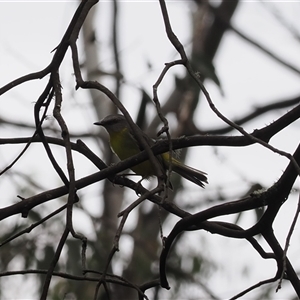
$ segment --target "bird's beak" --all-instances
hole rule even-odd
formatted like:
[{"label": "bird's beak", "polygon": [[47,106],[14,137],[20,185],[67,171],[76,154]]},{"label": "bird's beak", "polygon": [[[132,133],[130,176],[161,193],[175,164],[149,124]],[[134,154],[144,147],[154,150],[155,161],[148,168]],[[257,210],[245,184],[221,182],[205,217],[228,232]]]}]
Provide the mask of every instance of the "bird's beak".
[{"label": "bird's beak", "polygon": [[94,125],[98,125],[103,126],[102,122],[100,120],[99,122],[95,122]]}]

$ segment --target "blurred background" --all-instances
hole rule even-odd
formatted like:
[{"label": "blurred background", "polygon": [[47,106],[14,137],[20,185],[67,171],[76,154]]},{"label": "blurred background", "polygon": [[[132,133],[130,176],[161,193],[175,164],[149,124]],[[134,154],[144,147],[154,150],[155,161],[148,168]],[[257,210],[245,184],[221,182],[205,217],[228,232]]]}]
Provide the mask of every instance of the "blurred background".
[{"label": "blurred background", "polygon": [[[194,70],[198,72],[215,105],[227,118],[240,124],[249,133],[270,124],[298,104],[300,91],[299,82],[300,68],[299,51],[300,39],[299,24],[300,2],[254,1],[166,1],[169,17],[174,32],[183,45]],[[153,87],[166,63],[180,58],[166,35],[159,2],[123,1],[100,1],[90,11],[78,38],[79,58],[84,80],[96,80],[114,92],[140,127],[154,138],[161,127],[153,101]],[[200,231],[182,233],[176,242],[169,256],[167,273],[171,289],[167,291],[157,287],[147,290],[146,295],[151,299],[227,299],[260,281],[275,276],[276,262],[263,260],[246,241],[226,238]],[[204,189],[174,175],[171,179],[175,188],[169,198],[183,210],[194,213],[227,201],[238,200],[251,191],[270,188],[288,165],[288,160],[259,145],[243,147],[200,146],[182,150],[180,159],[188,165],[208,173],[209,183]],[[77,1],[57,2],[20,2],[0,2],[0,87],[21,76],[44,69],[51,61],[54,49],[59,43],[79,4]],[[130,213],[120,239],[120,251],[114,255],[109,272],[121,276],[138,285],[158,278],[158,263],[161,250],[160,225],[166,237],[179,219],[149,202],[145,201]],[[78,191],[80,201],[73,208],[74,229],[88,238],[87,268],[103,272],[120,219],[117,214],[138,198],[134,191],[114,185],[108,181],[102,181]],[[158,95],[164,115],[169,120],[171,137],[208,134],[217,135],[240,135],[216,116],[198,87],[183,66],[177,65],[168,71],[158,89]],[[72,142],[81,139],[108,164],[117,162],[109,147],[106,133],[92,124],[109,114],[117,113],[117,109],[105,95],[95,90],[75,89],[76,83],[69,49],[59,70],[63,96],[62,114],[70,131]],[[47,269],[65,226],[66,212],[61,212],[31,231],[0,247],[0,272],[40,269]],[[20,202],[16,195],[26,198],[62,185],[41,144],[33,143],[14,166],[0,176],[1,208]],[[35,130],[33,109],[49,78],[25,82],[1,95],[0,126],[2,138],[31,137]],[[0,298],[5,299],[32,299],[40,296],[44,277],[31,274],[1,277]],[[30,211],[27,218],[15,215],[1,221],[0,234],[1,242],[42,219],[66,203],[66,198],[62,197],[42,204]],[[49,299],[93,299],[96,283],[63,279],[55,275],[50,286]],[[69,236],[55,270],[81,276],[81,242]],[[274,228],[277,237],[283,248],[297,205],[298,186],[295,186],[289,198],[276,218]],[[299,123],[295,122],[272,138],[270,144],[289,153],[294,152],[298,144]],[[295,299],[295,293],[289,283],[284,282],[281,290],[276,294],[276,283],[260,287],[247,295],[249,299]],[[26,144],[2,142],[0,150],[1,172],[15,159]],[[255,210],[219,218],[246,228],[255,224],[263,211]],[[84,156],[74,152],[76,180],[99,170]],[[295,269],[299,270],[299,227],[297,223],[288,254]],[[60,138],[60,129],[52,114],[52,103],[43,126],[45,135]],[[112,299],[134,299],[138,296],[135,290],[112,284]],[[66,172],[65,148],[51,144],[52,150],[62,169]],[[155,187],[156,179],[142,182],[147,189]],[[106,291],[100,289],[97,299],[107,299]],[[266,243],[258,237],[259,242],[268,250]]]}]

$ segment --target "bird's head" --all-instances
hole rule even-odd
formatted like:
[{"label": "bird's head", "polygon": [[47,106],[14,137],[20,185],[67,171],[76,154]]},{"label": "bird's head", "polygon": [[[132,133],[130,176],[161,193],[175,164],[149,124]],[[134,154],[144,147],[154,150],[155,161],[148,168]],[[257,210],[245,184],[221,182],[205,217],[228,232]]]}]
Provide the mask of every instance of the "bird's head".
[{"label": "bird's head", "polygon": [[117,115],[110,115],[101,120],[101,121],[93,123],[96,125],[99,125],[104,127],[108,132],[109,133],[118,133],[124,129],[124,128],[128,128],[128,125],[126,120],[124,116],[119,114],[115,114]]}]

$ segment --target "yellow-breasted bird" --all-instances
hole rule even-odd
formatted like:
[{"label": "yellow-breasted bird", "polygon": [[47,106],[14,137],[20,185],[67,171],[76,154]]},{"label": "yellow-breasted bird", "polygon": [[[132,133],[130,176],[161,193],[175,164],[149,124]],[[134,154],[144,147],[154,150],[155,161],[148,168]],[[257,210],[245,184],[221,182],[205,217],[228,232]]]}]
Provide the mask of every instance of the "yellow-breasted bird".
[{"label": "yellow-breasted bird", "polygon": [[[122,161],[137,154],[144,150],[135,138],[128,123],[123,115],[118,114],[116,115],[110,115],[106,117],[99,122],[93,124],[103,126],[108,132],[110,139],[110,144],[113,151]],[[207,183],[206,173],[183,164],[172,156],[172,170],[188,180],[193,182],[201,187],[204,187],[204,183]],[[131,168],[134,172],[144,178],[148,178],[156,175],[155,169],[149,159]],[[169,162],[169,152],[167,152],[157,156],[160,164],[161,164],[164,171],[168,170]],[[139,128],[141,134],[151,148],[155,143],[153,140],[140,129]]]}]

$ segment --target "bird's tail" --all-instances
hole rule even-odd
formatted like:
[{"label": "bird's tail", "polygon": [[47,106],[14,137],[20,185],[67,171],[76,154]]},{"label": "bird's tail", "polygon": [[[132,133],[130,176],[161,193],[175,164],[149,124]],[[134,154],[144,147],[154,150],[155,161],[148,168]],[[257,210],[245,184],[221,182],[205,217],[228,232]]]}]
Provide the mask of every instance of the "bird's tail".
[{"label": "bird's tail", "polygon": [[172,161],[172,170],[188,180],[192,181],[193,182],[203,188],[204,187],[204,183],[208,183],[206,173],[188,166],[180,162],[173,158]]}]

